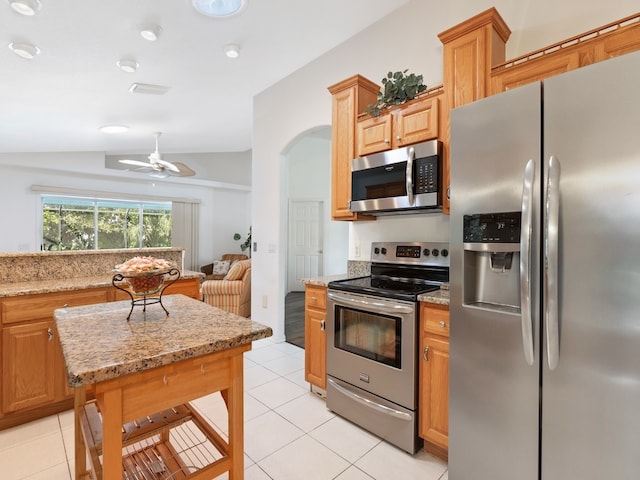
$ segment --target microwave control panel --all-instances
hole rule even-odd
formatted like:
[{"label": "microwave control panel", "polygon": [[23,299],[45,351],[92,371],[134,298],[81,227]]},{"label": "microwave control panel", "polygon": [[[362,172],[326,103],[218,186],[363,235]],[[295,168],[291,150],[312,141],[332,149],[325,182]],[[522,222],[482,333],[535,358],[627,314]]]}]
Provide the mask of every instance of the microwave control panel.
[{"label": "microwave control panel", "polygon": [[437,192],[438,190],[438,179],[439,175],[438,168],[438,155],[434,155],[429,157],[417,158],[414,161],[414,167],[415,171],[414,180],[414,193],[419,194]]}]

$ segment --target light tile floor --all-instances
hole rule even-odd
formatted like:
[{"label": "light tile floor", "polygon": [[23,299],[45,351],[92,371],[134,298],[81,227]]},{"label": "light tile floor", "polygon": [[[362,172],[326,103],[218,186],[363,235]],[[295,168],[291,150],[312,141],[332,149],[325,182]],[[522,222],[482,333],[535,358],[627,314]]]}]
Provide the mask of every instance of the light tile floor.
[{"label": "light tile floor", "polygon": [[[385,480],[396,478],[407,480],[448,480],[447,463],[422,451],[412,456],[382,441],[377,437],[326,410],[325,401],[309,391],[309,383],[304,381],[304,350],[287,343],[275,343],[268,339],[254,342],[253,349],[245,354],[245,480]],[[73,412],[69,411],[0,432],[0,480],[71,480],[73,470]],[[218,429],[226,434],[227,426],[226,408],[219,394],[212,394],[193,403]],[[228,479],[226,474],[218,478],[222,480]]]}]

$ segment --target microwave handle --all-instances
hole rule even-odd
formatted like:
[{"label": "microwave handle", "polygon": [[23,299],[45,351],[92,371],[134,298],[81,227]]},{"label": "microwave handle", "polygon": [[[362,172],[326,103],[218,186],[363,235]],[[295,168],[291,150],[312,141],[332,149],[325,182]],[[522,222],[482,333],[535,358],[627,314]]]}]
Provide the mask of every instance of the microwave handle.
[{"label": "microwave handle", "polygon": [[413,146],[408,149],[408,156],[406,170],[406,188],[408,203],[410,206],[414,206],[413,181],[413,165],[415,157],[415,150]]}]

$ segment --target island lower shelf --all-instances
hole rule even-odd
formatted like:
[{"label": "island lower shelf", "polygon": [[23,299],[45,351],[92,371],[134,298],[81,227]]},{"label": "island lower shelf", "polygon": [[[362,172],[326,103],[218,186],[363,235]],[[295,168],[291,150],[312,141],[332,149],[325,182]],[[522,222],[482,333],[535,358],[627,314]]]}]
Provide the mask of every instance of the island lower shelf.
[{"label": "island lower shelf", "polygon": [[[214,478],[230,469],[229,444],[190,404],[186,403],[128,423],[122,426],[122,480],[140,479],[149,480],[173,479],[180,480],[203,478]],[[92,470],[96,480],[102,480],[102,417],[96,401],[89,401],[80,411],[80,419],[82,432],[92,466]]]}]

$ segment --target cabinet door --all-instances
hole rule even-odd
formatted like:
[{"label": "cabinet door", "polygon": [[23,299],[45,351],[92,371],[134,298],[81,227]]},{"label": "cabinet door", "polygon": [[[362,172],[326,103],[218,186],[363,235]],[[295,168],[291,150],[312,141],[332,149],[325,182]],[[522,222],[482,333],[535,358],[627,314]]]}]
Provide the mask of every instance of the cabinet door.
[{"label": "cabinet door", "polygon": [[421,348],[422,355],[420,371],[420,390],[419,435],[425,440],[445,449],[448,449],[448,402],[449,380],[449,343],[447,338],[427,335],[422,337]]},{"label": "cabinet door", "polygon": [[368,118],[358,122],[356,126],[357,152],[358,157],[387,150],[391,148],[392,118],[392,114],[386,114],[375,117]]},{"label": "cabinet door", "polygon": [[326,323],[326,297],[327,289],[321,286],[307,285],[305,289],[305,380],[319,388],[326,389],[326,333],[325,329]]},{"label": "cabinet door", "polygon": [[50,321],[45,321],[22,325],[3,327],[2,356],[2,402],[3,412],[6,413],[49,403],[55,401],[56,365],[56,344],[54,323]]},{"label": "cabinet door", "polygon": [[427,335],[422,338],[421,347],[422,357],[420,365],[420,386],[419,435],[425,440],[445,449],[449,446],[449,341],[443,337]]},{"label": "cabinet door", "polygon": [[318,387],[324,389],[326,388],[326,334],[325,327],[326,311],[311,309],[306,309],[305,314],[305,380]]},{"label": "cabinet door", "polygon": [[397,148],[412,144],[429,140],[438,137],[438,98],[432,98],[428,99],[424,99],[408,105],[393,112],[393,127],[392,144],[393,148]]}]

